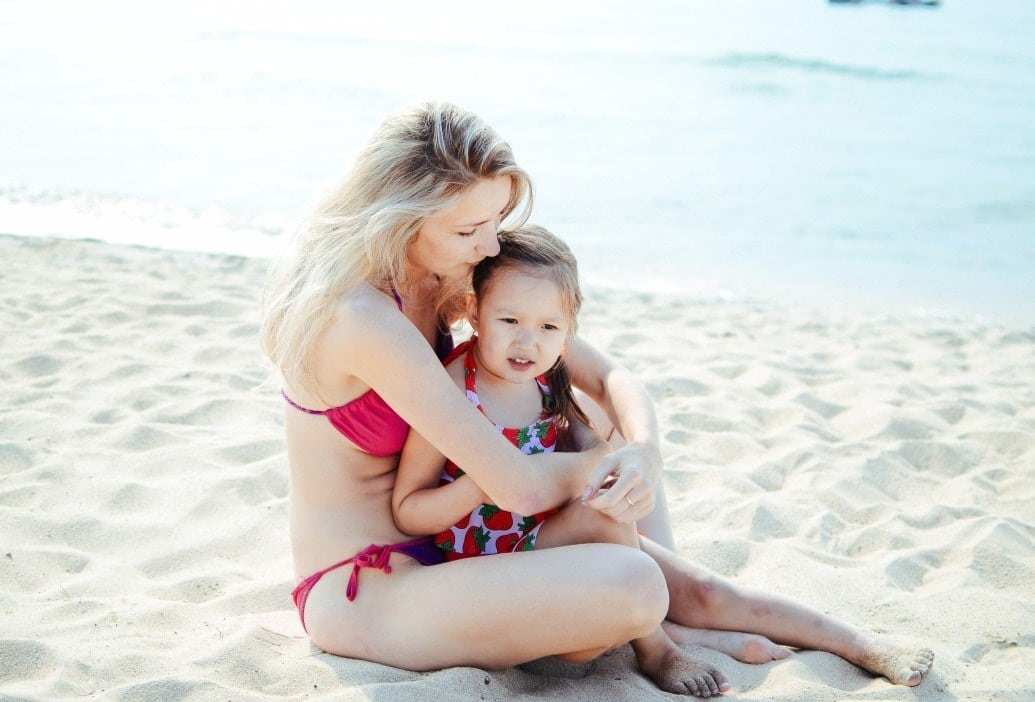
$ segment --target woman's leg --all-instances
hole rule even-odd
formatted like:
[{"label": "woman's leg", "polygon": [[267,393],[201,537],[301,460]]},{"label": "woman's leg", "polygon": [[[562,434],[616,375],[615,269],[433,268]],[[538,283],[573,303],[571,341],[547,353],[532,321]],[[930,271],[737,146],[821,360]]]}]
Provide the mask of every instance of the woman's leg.
[{"label": "woman's leg", "polygon": [[[869,671],[886,677],[896,684],[917,685],[933,663],[933,652],[926,648],[913,649],[897,647],[886,639],[865,633],[841,621],[784,597],[737,587],[713,573],[662,547],[641,537],[641,549],[655,559],[664,573],[670,595],[669,620],[685,627],[758,633],[777,643],[800,648],[826,651],[840,656]],[[680,641],[679,628],[669,627],[669,634]]]},{"label": "woman's leg", "polygon": [[[707,663],[691,656],[676,644],[659,624],[650,634],[631,641],[641,671],[661,689],[677,694],[691,694],[701,697],[709,697],[721,694],[729,689],[729,683],[721,671]],[[639,547],[635,524],[621,524],[578,501],[573,501],[545,521],[539,529],[536,539],[536,549],[553,549],[573,544],[608,543],[624,545],[635,549]]]},{"label": "woman's leg", "polygon": [[331,653],[373,661],[413,670],[428,670],[461,665],[502,668],[550,655],[599,653],[656,630],[668,607],[667,589],[657,564],[637,550],[608,544],[596,544],[470,559],[433,566],[420,566],[404,556],[393,555],[391,574],[367,569],[360,572],[358,598],[350,603],[344,593],[350,568],[329,572],[310,593],[305,619],[314,644]]}]

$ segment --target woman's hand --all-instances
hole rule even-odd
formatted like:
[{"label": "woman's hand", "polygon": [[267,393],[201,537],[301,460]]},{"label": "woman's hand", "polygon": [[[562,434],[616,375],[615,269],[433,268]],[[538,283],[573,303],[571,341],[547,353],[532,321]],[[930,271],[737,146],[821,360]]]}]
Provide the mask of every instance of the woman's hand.
[{"label": "woman's hand", "polygon": [[634,441],[606,455],[590,476],[582,498],[584,504],[605,514],[621,523],[632,523],[645,517],[653,511],[655,500],[655,487],[661,471],[662,461],[659,451],[653,443]]},{"label": "woman's hand", "polygon": [[491,499],[481,490],[469,475],[464,474],[455,481],[458,485],[462,485],[465,496],[472,506],[470,509],[473,510],[482,504],[489,504],[495,506]]}]

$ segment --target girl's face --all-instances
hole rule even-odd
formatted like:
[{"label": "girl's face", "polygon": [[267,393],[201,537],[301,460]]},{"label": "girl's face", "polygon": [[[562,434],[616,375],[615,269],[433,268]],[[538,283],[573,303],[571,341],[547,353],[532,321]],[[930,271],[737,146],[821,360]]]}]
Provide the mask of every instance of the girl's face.
[{"label": "girl's face", "polygon": [[537,275],[530,268],[506,267],[493,273],[478,301],[469,301],[468,316],[479,337],[475,352],[481,371],[511,383],[526,383],[550,369],[563,352],[570,330],[569,318],[564,308],[560,289],[554,281]]},{"label": "girl's face", "polygon": [[510,200],[511,192],[511,176],[503,175],[493,178],[480,180],[463,193],[451,206],[433,216],[426,218],[408,247],[407,260],[420,276],[431,274],[444,278],[469,277],[475,265],[487,256],[494,256],[499,252],[498,233],[502,213]]}]

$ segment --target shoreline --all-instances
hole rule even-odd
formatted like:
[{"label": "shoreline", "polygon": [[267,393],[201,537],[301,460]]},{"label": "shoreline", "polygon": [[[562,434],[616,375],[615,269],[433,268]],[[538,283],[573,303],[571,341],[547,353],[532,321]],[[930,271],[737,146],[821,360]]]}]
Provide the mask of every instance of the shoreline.
[{"label": "shoreline", "polygon": [[[257,345],[258,303],[266,260],[5,233],[0,240],[6,267],[0,294],[0,373],[10,400],[0,412],[0,599],[6,622],[0,641],[0,695],[20,699],[364,699],[671,699],[639,675],[627,646],[582,667],[540,662],[498,672],[463,667],[422,674],[318,653],[304,636],[288,596],[293,582],[287,533],[287,472],[280,404]],[[773,589],[859,624],[936,649],[932,676],[917,688],[895,687],[823,652],[799,652],[782,662],[751,667],[710,651],[701,654],[727,672],[734,687],[726,699],[806,700],[1025,700],[1035,693],[1035,545],[1035,328],[909,312],[861,313],[718,295],[677,297],[588,286],[580,333],[630,366],[654,397],[662,429],[666,484],[678,548],[693,560],[745,586]]]},{"label": "shoreline", "polygon": [[[1035,307],[1029,310],[1024,305],[1009,307],[1001,302],[966,300],[958,296],[935,301],[930,297],[904,293],[905,289],[880,291],[836,284],[827,277],[811,277],[808,285],[799,285],[788,278],[719,268],[700,281],[677,283],[674,275],[634,279],[623,273],[580,260],[580,277],[585,288],[615,295],[647,295],[662,300],[711,300],[763,306],[800,305],[804,314],[886,316],[890,313],[902,317],[934,318],[955,322],[995,325],[1022,330],[1035,331]],[[0,232],[1,238],[73,241],[149,251],[248,259],[266,263],[279,254],[285,243],[284,222],[271,220],[235,221],[179,210],[169,210],[165,216],[176,225],[159,224],[138,219],[139,214],[131,211],[97,217],[78,210],[58,218],[46,217],[33,228],[27,224],[42,213],[31,205],[23,212],[8,204],[6,213],[23,231],[32,229],[33,233]],[[156,245],[149,241],[172,238],[184,228],[205,232],[205,237],[189,239],[182,247]],[[87,231],[82,237],[47,233],[56,229],[67,230]],[[118,236],[103,235],[114,223]],[[132,231],[142,229],[148,232],[141,243],[139,234]],[[1016,296],[1024,298],[1026,291],[1017,289]],[[235,242],[233,247],[227,247],[224,240]]]}]

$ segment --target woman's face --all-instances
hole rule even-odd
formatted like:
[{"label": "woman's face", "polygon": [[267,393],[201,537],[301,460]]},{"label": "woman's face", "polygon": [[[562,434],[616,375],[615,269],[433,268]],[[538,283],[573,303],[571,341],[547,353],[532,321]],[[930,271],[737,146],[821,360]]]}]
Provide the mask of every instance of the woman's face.
[{"label": "woman's face", "polygon": [[549,370],[563,352],[570,330],[570,321],[565,309],[559,286],[551,279],[526,268],[509,266],[494,271],[477,301],[469,299],[468,316],[479,337],[475,352],[481,371],[504,381],[518,384],[527,382]]},{"label": "woman's face", "polygon": [[511,197],[511,176],[503,175],[480,180],[463,193],[452,205],[434,216],[426,218],[408,248],[407,257],[409,264],[417,269],[418,275],[433,274],[443,278],[469,277],[475,265],[487,256],[494,256],[499,252],[498,231],[503,212]]}]

